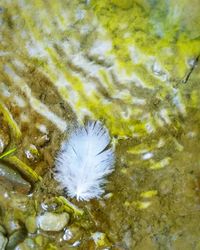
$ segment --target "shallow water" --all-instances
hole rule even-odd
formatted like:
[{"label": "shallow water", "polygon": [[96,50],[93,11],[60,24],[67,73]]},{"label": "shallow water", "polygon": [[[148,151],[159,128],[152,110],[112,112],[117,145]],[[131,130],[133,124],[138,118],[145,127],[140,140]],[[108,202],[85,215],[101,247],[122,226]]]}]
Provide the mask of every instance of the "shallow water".
[{"label": "shallow water", "polygon": [[[123,1],[44,1],[13,1],[3,0],[1,4],[0,17],[0,145],[1,155],[14,149],[12,153],[0,159],[2,165],[17,172],[9,172],[2,178],[0,170],[0,226],[0,233],[4,239],[9,239],[6,249],[148,249],[200,249],[199,233],[200,187],[199,156],[200,104],[199,81],[200,77],[199,54],[200,56],[199,11],[198,1]],[[115,172],[111,175],[105,189],[105,194],[101,199],[88,202],[78,202],[67,197],[53,177],[54,160],[61,143],[75,128],[78,124],[83,124],[89,120],[101,120],[109,130],[116,155]],[[69,222],[57,232],[43,229],[38,222],[40,217],[48,211],[58,215],[68,212],[70,216]],[[64,196],[80,209],[84,211],[83,215],[57,201],[58,196]],[[18,178],[16,182],[11,178],[14,174]]]}]

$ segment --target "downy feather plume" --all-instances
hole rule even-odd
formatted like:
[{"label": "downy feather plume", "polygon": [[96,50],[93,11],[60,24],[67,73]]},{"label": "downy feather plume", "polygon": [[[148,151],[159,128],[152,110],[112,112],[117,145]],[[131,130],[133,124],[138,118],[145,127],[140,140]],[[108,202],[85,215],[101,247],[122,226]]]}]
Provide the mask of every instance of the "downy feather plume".
[{"label": "downy feather plume", "polygon": [[60,182],[62,187],[66,189],[69,196],[73,198],[74,197],[78,200],[89,200],[93,198],[99,198],[104,192],[103,187],[106,182],[105,177],[109,174],[114,170],[114,153],[112,148],[108,148],[110,141],[109,133],[105,127],[99,122],[89,122],[86,127],[80,127],[73,132],[67,141],[64,142],[58,155],[56,162],[56,169],[55,178]]}]

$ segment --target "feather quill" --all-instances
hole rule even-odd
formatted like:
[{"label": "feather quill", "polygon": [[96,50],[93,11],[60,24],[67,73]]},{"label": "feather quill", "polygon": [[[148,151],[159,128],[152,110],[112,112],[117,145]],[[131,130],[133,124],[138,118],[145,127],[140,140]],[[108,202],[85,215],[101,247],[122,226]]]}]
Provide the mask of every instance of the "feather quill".
[{"label": "feather quill", "polygon": [[96,122],[89,122],[86,127],[80,127],[73,132],[67,141],[64,142],[58,155],[56,160],[55,169],[55,178],[60,182],[62,187],[67,189],[67,192],[69,196],[78,200],[89,200],[93,198],[99,198],[104,192],[103,188],[106,182],[105,177],[109,174],[114,170],[114,152],[112,147],[108,148],[110,141],[110,137],[107,129],[98,121]]}]

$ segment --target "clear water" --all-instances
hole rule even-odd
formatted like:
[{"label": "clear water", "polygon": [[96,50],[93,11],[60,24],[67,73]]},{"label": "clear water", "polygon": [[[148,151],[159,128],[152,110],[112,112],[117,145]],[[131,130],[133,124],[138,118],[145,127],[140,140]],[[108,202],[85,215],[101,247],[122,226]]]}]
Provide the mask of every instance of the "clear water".
[{"label": "clear water", "polygon": [[[1,178],[0,201],[0,223],[5,229],[7,238],[20,228],[25,228],[24,236],[16,240],[17,249],[79,249],[176,249],[200,249],[199,232],[200,188],[199,155],[200,101],[199,82],[200,70],[198,60],[200,54],[198,1],[144,1],[140,2],[136,1],[19,1],[14,2],[3,0],[1,4],[0,21],[0,110],[1,114],[0,139],[9,134],[9,143],[4,152],[14,148],[15,152],[0,160],[4,164],[18,171],[33,186],[29,193],[21,187],[17,191]],[[53,177],[54,159],[62,141],[72,131],[77,124],[81,124],[89,120],[101,120],[109,129],[116,154],[116,170],[110,177],[102,199],[85,202],[70,201],[86,212],[82,218],[70,214],[71,218],[67,227],[59,232],[46,232],[40,229],[27,233],[27,218],[42,215],[46,210],[61,213],[55,202],[55,197],[65,194]],[[93,236],[97,232],[102,232],[106,238],[95,241]],[[35,171],[28,174],[23,164]],[[38,176],[43,179],[36,183]],[[18,225],[14,229],[10,224]],[[69,239],[68,234],[74,235]]]}]

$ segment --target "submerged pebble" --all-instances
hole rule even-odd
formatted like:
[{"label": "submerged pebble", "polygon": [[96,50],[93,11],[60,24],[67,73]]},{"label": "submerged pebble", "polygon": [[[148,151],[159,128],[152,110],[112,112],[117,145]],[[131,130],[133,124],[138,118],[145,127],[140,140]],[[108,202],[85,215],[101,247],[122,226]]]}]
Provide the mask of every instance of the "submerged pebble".
[{"label": "submerged pebble", "polygon": [[105,233],[100,232],[97,232],[93,233],[91,237],[92,237],[93,241],[94,241],[96,246],[99,247],[106,247],[110,246],[110,242],[109,242]]},{"label": "submerged pebble", "polygon": [[30,161],[28,162],[34,163],[32,162],[37,162],[39,159],[40,155],[38,150],[35,145],[32,144],[30,145],[26,148],[24,152],[26,156],[26,158]]},{"label": "submerged pebble", "polygon": [[6,234],[6,231],[2,225],[0,225],[0,233],[5,234]]},{"label": "submerged pebble", "polygon": [[12,169],[6,165],[2,163],[0,163],[0,183],[6,185],[6,188],[9,188],[19,192],[27,194],[30,191],[31,187],[30,183],[23,179],[20,174],[16,171]]},{"label": "submerged pebble", "polygon": [[66,229],[63,235],[63,240],[67,241],[71,239],[73,236],[72,232],[68,229]]},{"label": "submerged pebble", "polygon": [[4,218],[4,223],[6,230],[8,233],[10,235],[16,231],[20,230],[21,228],[19,221],[14,218],[13,219],[13,215],[7,213],[5,217]]},{"label": "submerged pebble", "polygon": [[3,250],[5,249],[7,242],[8,241],[6,237],[1,233],[0,234],[0,249]]},{"label": "submerged pebble", "polygon": [[34,249],[34,250],[38,249],[36,243],[31,239],[30,238],[26,238],[23,242],[18,245],[17,246],[15,249],[16,250],[27,250]]},{"label": "submerged pebble", "polygon": [[37,219],[38,226],[43,230],[46,231],[59,231],[61,230],[68,224],[69,220],[69,215],[66,213],[57,214],[48,212],[47,212],[44,214],[39,216]]},{"label": "submerged pebble", "polygon": [[9,239],[6,249],[7,250],[12,250],[21,242],[25,239],[26,235],[26,234],[25,230],[21,229],[20,229],[16,231],[9,237]]},{"label": "submerged pebble", "polygon": [[63,240],[68,242],[69,244],[73,245],[80,241],[80,240],[83,236],[83,232],[80,227],[79,227],[76,225],[72,225],[68,226],[64,233],[62,239],[63,237]]},{"label": "submerged pebble", "polygon": [[36,217],[34,216],[30,216],[26,219],[25,224],[26,228],[29,233],[35,233],[37,229]]},{"label": "submerged pebble", "polygon": [[3,152],[8,145],[10,141],[9,131],[8,127],[0,115],[0,155]]}]

